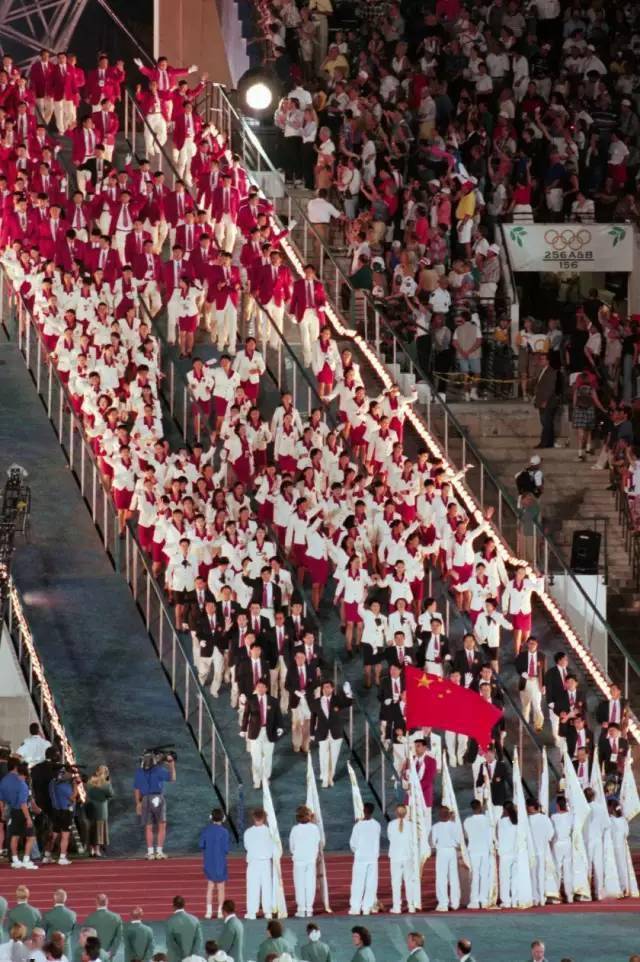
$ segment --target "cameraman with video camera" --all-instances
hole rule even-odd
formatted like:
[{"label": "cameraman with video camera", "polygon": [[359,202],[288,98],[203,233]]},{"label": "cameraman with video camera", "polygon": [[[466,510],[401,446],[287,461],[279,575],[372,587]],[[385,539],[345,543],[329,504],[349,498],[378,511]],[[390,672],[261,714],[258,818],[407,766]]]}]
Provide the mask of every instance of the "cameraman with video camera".
[{"label": "cameraman with video camera", "polygon": [[51,805],[51,833],[47,841],[42,861],[44,865],[52,861],[52,851],[59,837],[59,852],[58,865],[67,865],[71,864],[67,856],[69,842],[81,780],[80,773],[76,767],[63,764],[59,766],[54,778],[49,782],[49,794]]},{"label": "cameraman with video camera", "polygon": [[[144,825],[148,860],[168,858],[163,850],[166,836],[166,801],[163,793],[165,782],[176,780],[176,753],[161,747],[144,750],[140,765],[136,772],[134,782],[134,793],[136,808],[136,814],[140,816]],[[154,828],[158,834],[154,849]]]}]

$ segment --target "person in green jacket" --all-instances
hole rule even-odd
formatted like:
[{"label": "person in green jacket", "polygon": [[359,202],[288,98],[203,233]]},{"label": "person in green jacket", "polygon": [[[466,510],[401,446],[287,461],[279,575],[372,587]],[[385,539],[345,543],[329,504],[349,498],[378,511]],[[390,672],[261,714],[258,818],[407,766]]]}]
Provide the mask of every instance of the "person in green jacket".
[{"label": "person in green jacket", "polygon": [[132,908],[131,921],[124,924],[123,931],[124,954],[125,962],[131,962],[136,959],[140,962],[148,962],[154,952],[154,941],[152,928],[142,922],[143,916],[143,909],[139,906]]},{"label": "person in green jacket", "polygon": [[314,923],[309,923],[306,928],[308,941],[301,946],[299,950],[299,955],[302,962],[331,962],[331,954],[330,947],[321,940],[321,932],[318,926]]},{"label": "person in green jacket", "polygon": [[96,898],[96,910],[85,919],[84,926],[95,929],[102,949],[110,958],[114,958],[122,941],[122,918],[117,914],[108,909],[108,896],[102,892]]},{"label": "person in green jacket", "polygon": [[173,901],[173,913],[167,921],[166,926],[166,949],[169,962],[179,962],[191,955],[203,956],[203,937],[200,923],[198,919],[185,911],[185,899],[181,896],[174,896]]},{"label": "person in green jacket", "polygon": [[89,854],[93,857],[101,857],[109,843],[109,828],[108,824],[109,802],[113,795],[113,791],[108,766],[100,765],[86,783],[87,801],[85,810],[89,821]]},{"label": "person in green jacket", "polygon": [[278,956],[282,953],[288,953],[292,951],[292,947],[284,937],[282,924],[277,920],[270,920],[267,925],[267,930],[268,936],[259,944],[257,955],[257,962],[265,962],[268,956],[274,954]]},{"label": "person in green jacket", "polygon": [[409,954],[407,958],[407,962],[429,962],[429,959],[424,949],[424,945],[425,939],[422,933],[413,931],[407,934],[407,945],[409,950]]},{"label": "person in green jacket", "polygon": [[219,948],[226,952],[236,962],[244,962],[244,935],[243,924],[236,914],[236,909],[234,901],[230,899],[226,899],[222,905],[222,911],[224,922],[222,929],[216,940]]},{"label": "person in green jacket", "polygon": [[24,885],[18,885],[16,891],[16,904],[8,913],[6,919],[7,928],[14,924],[23,924],[27,930],[27,936],[30,937],[34,927],[42,924],[42,917],[40,911],[28,902],[30,893],[28,887]]},{"label": "person in green jacket", "polygon": [[375,956],[371,947],[371,935],[367,928],[363,926],[356,926],[352,928],[352,940],[356,950],[352,958],[351,962],[376,962]]},{"label": "person in green jacket", "polygon": [[57,889],[54,893],[54,903],[53,908],[44,913],[43,919],[47,937],[50,938],[51,933],[55,931],[61,932],[65,937],[65,942],[69,941],[75,927],[77,918],[76,913],[66,907],[67,894],[65,890],[61,889]]}]

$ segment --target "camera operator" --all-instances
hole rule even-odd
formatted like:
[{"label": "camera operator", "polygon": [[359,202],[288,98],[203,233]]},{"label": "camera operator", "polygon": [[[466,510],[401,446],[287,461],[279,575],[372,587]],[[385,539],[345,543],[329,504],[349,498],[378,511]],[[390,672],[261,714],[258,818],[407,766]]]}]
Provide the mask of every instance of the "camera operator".
[{"label": "camera operator", "polygon": [[31,784],[33,797],[36,804],[40,811],[35,820],[36,837],[40,851],[43,851],[48,840],[51,830],[51,822],[53,811],[49,790],[49,785],[59,769],[61,761],[60,751],[53,746],[47,749],[45,753],[45,760],[33,766],[30,771]]},{"label": "camera operator", "polygon": [[[8,771],[0,784],[0,799],[7,826],[7,835],[10,841],[10,848],[12,867],[34,870],[39,867],[32,862],[30,855],[33,847],[35,834],[30,806],[32,803],[34,810],[38,807],[30,801],[30,791],[28,783],[29,769],[27,762],[11,757],[8,762]],[[24,857],[21,863],[19,853],[20,839],[24,839]]]},{"label": "camera operator", "polygon": [[77,769],[69,766],[61,765],[49,785],[49,794],[51,802],[51,822],[52,830],[46,845],[43,857],[43,864],[49,863],[53,860],[51,852],[59,838],[59,852],[58,865],[70,865],[71,863],[67,856],[69,841],[81,779]]},{"label": "camera operator", "polygon": [[[176,759],[173,753],[158,752],[152,749],[144,753],[140,767],[136,771],[134,782],[134,793],[137,815],[141,816],[145,831],[148,860],[168,858],[163,849],[166,836],[166,801],[163,793],[165,781],[176,781]],[[154,827],[158,833],[154,852]]]}]

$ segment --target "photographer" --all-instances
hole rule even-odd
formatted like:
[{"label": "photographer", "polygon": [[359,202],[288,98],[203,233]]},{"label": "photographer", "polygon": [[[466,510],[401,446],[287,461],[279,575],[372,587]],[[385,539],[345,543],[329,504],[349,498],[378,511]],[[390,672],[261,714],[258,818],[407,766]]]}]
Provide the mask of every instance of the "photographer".
[{"label": "photographer", "polygon": [[[28,782],[29,770],[28,763],[11,757],[8,762],[8,771],[0,784],[0,801],[7,826],[7,836],[9,840],[12,866],[16,868],[37,869],[30,857],[35,835],[30,806],[30,792]],[[18,852],[21,839],[24,839],[24,856],[21,863]]]},{"label": "photographer", "polygon": [[49,795],[52,809],[51,816],[52,831],[45,848],[43,859],[43,864],[50,863],[52,859],[52,852],[59,837],[59,852],[58,865],[71,865],[67,855],[71,828],[75,812],[76,801],[78,797],[78,787],[81,782],[81,778],[77,769],[69,766],[61,766],[49,785]]},{"label": "photographer", "polygon": [[[141,816],[145,831],[148,860],[168,858],[163,849],[166,836],[166,801],[163,794],[165,781],[176,781],[176,754],[152,749],[144,752],[140,766],[136,772],[134,782],[134,793],[137,815]],[[157,833],[157,839],[154,852],[154,827]]]}]

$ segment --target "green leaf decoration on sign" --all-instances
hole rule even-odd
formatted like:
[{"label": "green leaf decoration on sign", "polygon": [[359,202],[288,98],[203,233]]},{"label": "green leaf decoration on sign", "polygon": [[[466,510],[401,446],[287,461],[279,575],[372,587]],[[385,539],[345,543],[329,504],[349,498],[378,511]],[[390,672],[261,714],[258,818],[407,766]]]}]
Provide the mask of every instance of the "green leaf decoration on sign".
[{"label": "green leaf decoration on sign", "polygon": [[527,232],[524,227],[517,226],[510,229],[510,239],[521,248],[524,246],[524,240],[526,236]]},{"label": "green leaf decoration on sign", "polygon": [[621,242],[623,241],[626,236],[626,229],[620,226],[614,226],[607,232],[612,239],[614,248]]}]

